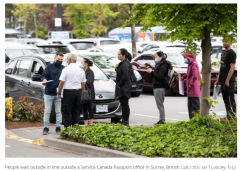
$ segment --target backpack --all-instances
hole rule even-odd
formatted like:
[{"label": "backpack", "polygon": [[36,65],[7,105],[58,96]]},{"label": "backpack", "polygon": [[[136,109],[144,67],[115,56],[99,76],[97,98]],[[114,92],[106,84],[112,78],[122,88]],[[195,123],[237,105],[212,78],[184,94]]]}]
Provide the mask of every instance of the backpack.
[{"label": "backpack", "polygon": [[132,66],[130,62],[127,63],[129,63],[130,73],[129,72],[130,76],[131,82],[136,82],[137,80],[137,79],[134,73],[134,68],[133,70]]},{"label": "backpack", "polygon": [[165,77],[165,82],[164,86],[166,90],[169,90],[172,85],[175,78],[174,75],[174,71],[172,70],[172,66],[170,62],[166,61],[166,66],[168,70],[168,73]]}]

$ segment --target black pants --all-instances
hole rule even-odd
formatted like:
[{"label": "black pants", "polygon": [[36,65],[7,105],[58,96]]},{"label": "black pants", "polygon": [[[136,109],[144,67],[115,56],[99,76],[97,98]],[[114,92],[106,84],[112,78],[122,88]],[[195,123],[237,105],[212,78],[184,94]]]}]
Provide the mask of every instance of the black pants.
[{"label": "black pants", "polygon": [[129,99],[125,96],[119,98],[122,108],[122,113],[123,119],[124,121],[128,121],[129,120],[130,112],[129,103],[128,105]]},{"label": "black pants", "polygon": [[[88,120],[88,118],[91,119],[93,119],[93,106],[92,108],[93,104],[93,101],[91,101],[85,104],[82,104],[84,117],[84,120]],[[88,116],[89,114],[89,118]]]},{"label": "black pants", "polygon": [[74,89],[64,89],[63,93],[63,97],[61,101],[61,106],[62,118],[65,129],[66,128],[69,126],[79,123],[81,107],[81,89],[76,90]]},{"label": "black pants", "polygon": [[224,82],[221,82],[221,88],[223,100],[224,101],[227,114],[227,117],[232,117],[229,115],[235,116],[236,112],[236,104],[234,94],[234,82],[229,82],[229,86],[228,88]]},{"label": "black pants", "polygon": [[188,97],[188,107],[189,117],[191,120],[194,116],[194,113],[192,112],[198,112],[199,109],[200,111],[200,101],[199,97]]}]

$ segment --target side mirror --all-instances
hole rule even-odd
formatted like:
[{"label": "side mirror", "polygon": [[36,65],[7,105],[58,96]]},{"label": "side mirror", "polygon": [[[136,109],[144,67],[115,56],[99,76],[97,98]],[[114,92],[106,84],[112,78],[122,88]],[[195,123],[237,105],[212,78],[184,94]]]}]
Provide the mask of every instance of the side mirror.
[{"label": "side mirror", "polygon": [[141,54],[143,52],[139,50],[138,53]]},{"label": "side mirror", "polygon": [[41,75],[39,74],[34,74],[32,77],[32,81],[36,81],[40,82],[41,80]]}]

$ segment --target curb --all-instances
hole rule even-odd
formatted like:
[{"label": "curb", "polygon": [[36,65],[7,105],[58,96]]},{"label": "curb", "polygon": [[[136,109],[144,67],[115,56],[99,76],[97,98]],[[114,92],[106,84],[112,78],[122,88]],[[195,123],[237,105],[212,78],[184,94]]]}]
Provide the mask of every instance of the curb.
[{"label": "curb", "polygon": [[64,140],[49,138],[45,138],[44,141],[44,145],[42,146],[46,146],[54,148],[58,148],[63,150],[72,151],[78,153],[92,156],[96,157],[111,158],[148,158],[148,157],[137,155],[132,154],[114,150],[110,149],[107,149],[95,146],[88,145]]}]

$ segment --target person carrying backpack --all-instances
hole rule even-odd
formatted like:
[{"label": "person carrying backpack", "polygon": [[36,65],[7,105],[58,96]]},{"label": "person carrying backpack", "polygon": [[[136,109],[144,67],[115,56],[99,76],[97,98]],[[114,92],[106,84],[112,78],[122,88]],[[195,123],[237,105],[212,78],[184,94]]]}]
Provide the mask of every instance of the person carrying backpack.
[{"label": "person carrying backpack", "polygon": [[154,125],[161,124],[166,124],[165,117],[164,101],[164,97],[166,90],[167,89],[169,88],[169,84],[167,80],[168,74],[168,70],[173,68],[172,67],[171,64],[170,64],[166,61],[166,57],[164,57],[164,54],[161,50],[154,55],[156,64],[154,72],[151,68],[149,68],[147,69],[147,73],[151,74],[151,75],[153,79],[153,91],[155,98],[156,104],[158,108],[160,116],[160,120]]},{"label": "person carrying backpack", "polygon": [[129,121],[130,111],[129,104],[129,100],[131,96],[132,83],[132,79],[131,77],[133,72],[132,70],[132,66],[130,62],[132,58],[131,55],[126,49],[123,48],[119,50],[118,54],[118,58],[121,62],[120,63],[116,65],[116,71],[117,75],[116,80],[116,92],[115,90],[116,95],[119,99],[122,107],[122,115],[123,119],[121,123],[126,126],[129,126]]}]

